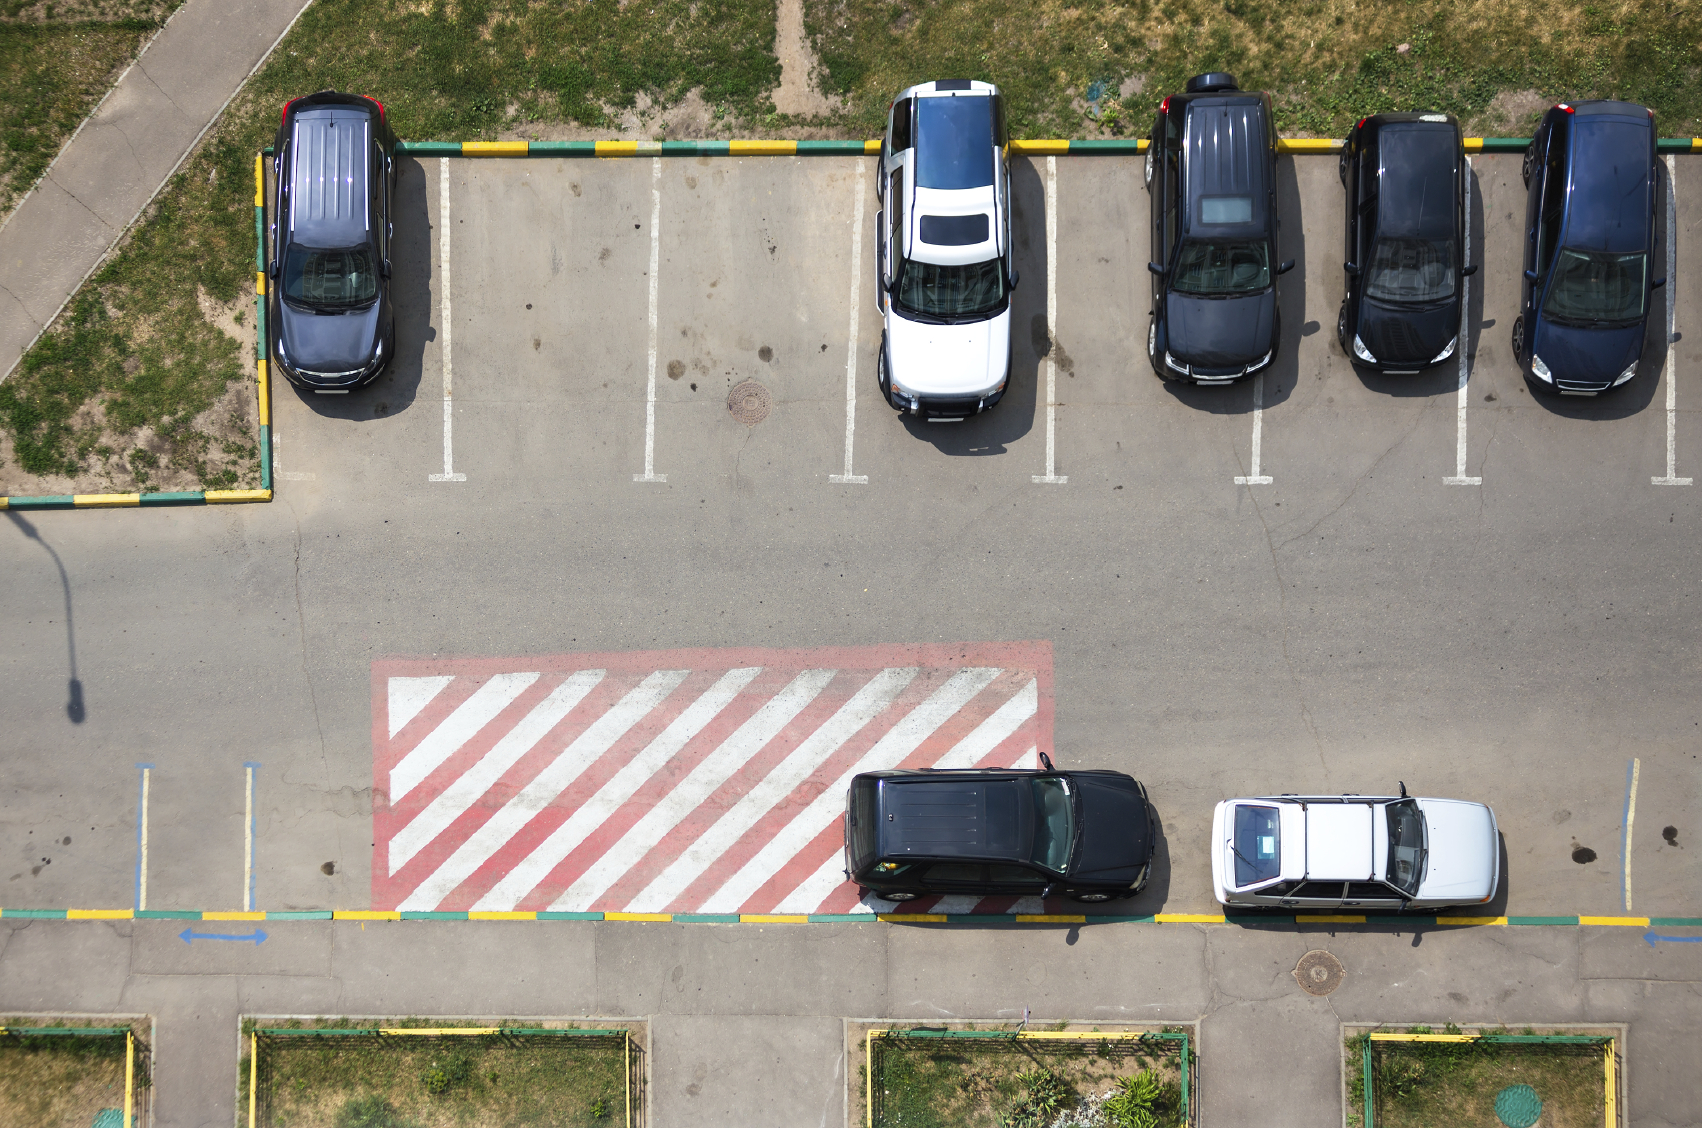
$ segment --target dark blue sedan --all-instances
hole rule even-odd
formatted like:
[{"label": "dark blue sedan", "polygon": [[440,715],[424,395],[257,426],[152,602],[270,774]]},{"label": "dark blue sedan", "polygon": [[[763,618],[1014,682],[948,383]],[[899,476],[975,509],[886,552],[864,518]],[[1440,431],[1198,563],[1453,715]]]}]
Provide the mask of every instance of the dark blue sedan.
[{"label": "dark blue sedan", "polygon": [[1555,106],[1547,112],[1525,156],[1523,171],[1528,194],[1522,311],[1512,330],[1512,348],[1529,382],[1540,390],[1592,395],[1632,380],[1640,360],[1653,290],[1667,280],[1656,276],[1656,210],[1659,179],[1653,111],[1633,103],[1599,100]]}]

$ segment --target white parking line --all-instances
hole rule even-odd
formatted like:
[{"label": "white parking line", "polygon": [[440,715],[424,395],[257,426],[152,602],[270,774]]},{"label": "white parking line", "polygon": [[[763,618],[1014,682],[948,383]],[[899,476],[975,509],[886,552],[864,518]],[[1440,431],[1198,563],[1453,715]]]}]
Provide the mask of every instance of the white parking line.
[{"label": "white parking line", "polygon": [[[1470,280],[1466,276],[1462,281],[1462,311],[1458,334],[1457,444],[1455,475],[1443,478],[1445,484],[1482,486],[1482,477],[1466,475],[1468,451],[1467,420],[1469,368]],[[1467,156],[1467,166],[1465,205],[1466,223],[1463,261],[1470,263],[1471,161]]]},{"label": "white parking line", "polygon": [[244,881],[242,901],[244,912],[254,912],[254,886],[255,882],[254,859],[255,820],[254,813],[254,793],[255,771],[260,765],[255,762],[245,762],[246,787],[245,810],[245,852]]},{"label": "white parking line", "polygon": [[855,419],[856,373],[859,339],[861,260],[865,203],[863,181],[863,160],[858,158],[853,182],[854,200],[854,217],[852,227],[852,257],[848,356],[846,366],[846,424],[843,473],[830,475],[830,484],[868,484],[868,475],[853,475],[853,450]]},{"label": "white parking line", "polygon": [[634,475],[634,482],[666,483],[666,476],[654,474],[654,451],[658,318],[659,230],[661,156],[653,157],[651,248],[649,264],[648,367],[645,436],[645,466],[643,475]]},{"label": "white parking line", "polygon": [[1674,339],[1676,307],[1676,210],[1675,161],[1670,153],[1666,158],[1668,188],[1666,206],[1666,316],[1667,348],[1663,374],[1666,390],[1666,473],[1664,477],[1652,477],[1651,482],[1657,485],[1692,485],[1693,477],[1676,477],[1676,401]]},{"label": "white parking line", "polygon": [[1032,476],[1032,482],[1039,484],[1066,484],[1068,479],[1055,473],[1056,337],[1057,297],[1056,293],[1057,259],[1056,157],[1048,155],[1045,194],[1045,209],[1047,244],[1047,327],[1049,338],[1046,359],[1046,474]]},{"label": "white parking line", "polygon": [[316,479],[312,472],[289,472],[281,469],[279,451],[281,436],[274,432],[271,438],[271,449],[273,468],[273,475],[275,479],[299,481]]},{"label": "white parking line", "polygon": [[464,482],[466,475],[454,473],[452,447],[452,312],[450,292],[451,242],[449,168],[449,158],[440,158],[439,184],[440,264],[440,314],[443,393],[443,473],[429,475],[428,480],[434,482]]},{"label": "white parking line", "polygon": [[1235,476],[1234,483],[1240,485],[1270,484],[1274,481],[1271,476],[1261,474],[1262,418],[1264,384],[1265,374],[1261,372],[1254,377],[1253,392],[1254,411],[1250,474]]}]

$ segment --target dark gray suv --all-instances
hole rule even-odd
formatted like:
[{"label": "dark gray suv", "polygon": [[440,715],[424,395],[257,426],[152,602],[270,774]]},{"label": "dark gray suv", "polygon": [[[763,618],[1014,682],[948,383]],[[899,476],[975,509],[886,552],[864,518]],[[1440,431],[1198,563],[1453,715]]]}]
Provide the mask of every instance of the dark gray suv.
[{"label": "dark gray suv", "polygon": [[344,393],[375,380],[394,354],[394,321],[389,290],[395,143],[382,104],[369,97],[324,91],[286,103],[274,146],[275,197],[269,277],[268,328],[271,351],[281,372],[294,384],[324,394]]}]

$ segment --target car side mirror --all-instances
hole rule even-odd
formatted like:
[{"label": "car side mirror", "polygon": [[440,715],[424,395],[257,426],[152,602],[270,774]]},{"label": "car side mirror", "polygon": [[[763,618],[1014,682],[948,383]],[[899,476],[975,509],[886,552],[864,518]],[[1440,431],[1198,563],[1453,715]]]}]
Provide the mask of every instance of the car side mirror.
[{"label": "car side mirror", "polygon": [[386,259],[381,260],[381,270],[382,276],[386,279],[391,278],[391,265],[390,261],[387,257]]},{"label": "car side mirror", "polygon": [[1049,883],[1044,887],[1040,893],[1041,900],[1051,897],[1056,887],[1054,883]]},{"label": "car side mirror", "polygon": [[1153,274],[1162,277],[1166,272],[1164,267],[1155,262],[1148,262],[1148,269]]},{"label": "car side mirror", "polygon": [[1013,269],[1011,273],[1011,277],[1010,284],[1012,289],[1016,288],[1020,280],[1020,272]]},{"label": "car side mirror", "polygon": [[1279,264],[1277,272],[1278,275],[1286,274],[1296,266],[1295,260],[1285,260]]},{"label": "car side mirror", "polygon": [[1473,264],[1464,267],[1461,272],[1462,277],[1468,277],[1476,274],[1479,268],[1479,264]]},{"label": "car side mirror", "polygon": [[1666,276],[1655,279],[1651,284],[1651,288],[1658,288],[1663,287],[1666,283]]},{"label": "car side mirror", "polygon": [[1360,272],[1358,265],[1352,262],[1345,262],[1343,268],[1347,274],[1357,276]]},{"label": "car side mirror", "polygon": [[268,277],[272,279],[277,279],[279,272],[279,263],[277,259],[272,259],[268,265],[267,272]]},{"label": "car side mirror", "polygon": [[1527,269],[1523,273],[1525,279],[1532,282],[1537,281],[1539,277],[1538,273],[1534,270]]}]

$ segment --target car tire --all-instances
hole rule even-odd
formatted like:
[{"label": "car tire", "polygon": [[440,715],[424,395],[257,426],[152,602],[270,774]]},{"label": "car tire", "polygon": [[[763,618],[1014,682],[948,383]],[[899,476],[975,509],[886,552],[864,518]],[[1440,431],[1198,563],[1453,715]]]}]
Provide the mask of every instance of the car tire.
[{"label": "car tire", "polygon": [[1154,152],[1154,142],[1149,138],[1147,145],[1144,168],[1144,185],[1150,192],[1152,185],[1155,171]]},{"label": "car tire", "polygon": [[1534,139],[1532,145],[1528,146],[1523,155],[1521,173],[1524,187],[1529,188],[1533,168],[1534,156]]},{"label": "car tire", "polygon": [[1344,189],[1347,187],[1347,179],[1348,155],[1346,147],[1347,142],[1344,141],[1344,146],[1338,161],[1338,176]]},{"label": "car tire", "polygon": [[908,902],[916,899],[921,895],[914,893],[891,893],[887,894],[876,894],[884,899],[894,902]]},{"label": "car tire", "polygon": [[1114,895],[1106,893],[1071,893],[1067,895],[1071,900],[1081,903],[1100,903],[1110,901]]},{"label": "car tire", "polygon": [[1341,304],[1338,316],[1337,335],[1338,343],[1345,355],[1352,359],[1352,352],[1348,340],[1348,302],[1345,297]]},{"label": "car tire", "polygon": [[1513,324],[1511,332],[1511,343],[1515,360],[1522,365],[1522,357],[1524,338],[1524,331],[1523,316],[1519,315]]}]

